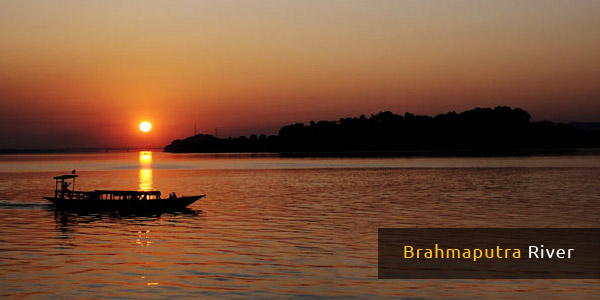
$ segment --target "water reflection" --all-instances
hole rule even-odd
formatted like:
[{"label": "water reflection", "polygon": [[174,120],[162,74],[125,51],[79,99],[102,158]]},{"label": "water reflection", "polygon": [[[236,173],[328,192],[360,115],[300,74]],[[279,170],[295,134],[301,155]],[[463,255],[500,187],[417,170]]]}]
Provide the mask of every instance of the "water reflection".
[{"label": "water reflection", "polygon": [[139,174],[139,190],[142,191],[149,191],[153,190],[153,178],[152,169],[140,169]]},{"label": "water reflection", "polygon": [[53,208],[48,210],[54,212],[54,220],[57,226],[57,230],[65,232],[74,232],[74,228],[78,225],[98,222],[101,223],[134,223],[139,224],[147,222],[152,222],[163,219],[167,221],[176,223],[178,218],[187,217],[193,217],[202,216],[203,212],[199,210],[195,210],[187,208],[175,210],[170,210],[150,212],[139,212],[101,211],[77,211],[61,210]]},{"label": "water reflection", "polygon": [[[191,157],[153,153],[152,169],[164,164],[157,176],[157,188],[184,194],[205,193],[210,196],[191,206],[206,211],[198,214],[142,212],[66,212],[51,210],[39,196],[48,193],[48,172],[0,173],[0,201],[0,224],[0,298],[84,298],[92,294],[115,298],[293,298],[389,298],[533,298],[597,298],[600,288],[597,280],[433,280],[389,281],[377,279],[377,228],[384,227],[583,227],[599,227],[600,158],[528,158],[520,161],[501,159],[409,159],[391,163],[387,160],[372,161],[369,165],[409,165],[405,168],[366,168],[362,160],[314,160],[268,163],[269,171],[257,170],[264,162],[258,159],[222,160],[217,164]],[[135,164],[136,153],[129,153],[114,164],[114,170],[93,172],[86,176],[90,188],[115,187],[131,190],[138,188],[134,175],[140,168],[121,170],[118,166]],[[172,162],[180,166],[224,166],[220,168],[186,170],[166,168]],[[66,154],[60,164],[76,165],[78,160]],[[305,166],[334,166],[330,168],[296,168],[301,163]],[[581,162],[593,167],[571,168]],[[81,284],[72,284],[75,276]]]},{"label": "water reflection", "polygon": [[149,246],[153,244],[153,242],[152,242],[149,234],[150,232],[150,230],[139,230],[137,231],[138,235],[135,241],[136,245],[143,246]]},{"label": "water reflection", "polygon": [[141,151],[139,157],[140,166],[139,175],[139,191],[149,191],[153,190],[153,177],[151,165],[152,165],[152,151]]},{"label": "water reflection", "polygon": [[139,160],[142,167],[150,167],[152,163],[152,151],[140,151],[140,153]]}]

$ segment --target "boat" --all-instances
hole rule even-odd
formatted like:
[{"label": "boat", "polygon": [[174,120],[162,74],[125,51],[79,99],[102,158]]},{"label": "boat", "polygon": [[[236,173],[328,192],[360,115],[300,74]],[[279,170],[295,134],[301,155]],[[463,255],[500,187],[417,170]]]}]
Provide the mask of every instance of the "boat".
[{"label": "boat", "polygon": [[183,209],[207,195],[183,196],[179,197],[174,193],[170,194],[168,198],[161,198],[161,191],[134,191],[112,190],[75,191],[75,179],[79,175],[71,174],[53,177],[56,183],[54,197],[43,197],[52,203],[56,208],[74,210],[127,211],[157,211]]}]

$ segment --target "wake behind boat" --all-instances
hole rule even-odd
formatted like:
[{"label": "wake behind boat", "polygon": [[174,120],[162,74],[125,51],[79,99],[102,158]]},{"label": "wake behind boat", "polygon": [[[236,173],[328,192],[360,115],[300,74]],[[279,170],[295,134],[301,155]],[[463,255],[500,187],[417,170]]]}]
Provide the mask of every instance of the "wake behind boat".
[{"label": "wake behind boat", "polygon": [[[161,191],[124,191],[108,190],[78,191],[74,191],[75,179],[79,176],[74,174],[68,174],[54,177],[56,183],[55,192],[53,197],[44,197],[56,207],[62,209],[87,210],[143,211],[154,210],[165,210],[182,209],[207,195],[186,196],[178,197],[173,193],[167,198],[161,198]],[[71,190],[68,186],[72,186]]]}]

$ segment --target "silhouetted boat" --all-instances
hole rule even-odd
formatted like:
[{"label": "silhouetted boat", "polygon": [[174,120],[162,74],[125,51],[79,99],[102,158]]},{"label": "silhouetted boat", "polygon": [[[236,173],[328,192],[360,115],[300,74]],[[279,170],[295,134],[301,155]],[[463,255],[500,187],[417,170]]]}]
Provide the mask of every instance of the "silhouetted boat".
[{"label": "silhouetted boat", "polygon": [[[43,197],[49,201],[57,208],[61,209],[82,210],[97,210],[104,211],[108,210],[123,211],[147,211],[183,209],[207,195],[186,196],[178,197],[174,194],[168,198],[161,198],[161,191],[126,191],[106,190],[84,191],[74,191],[75,178],[79,176],[74,174],[55,176],[56,184],[54,197]],[[73,188],[69,189],[70,184],[73,184]],[[68,182],[71,178],[72,183]]]}]

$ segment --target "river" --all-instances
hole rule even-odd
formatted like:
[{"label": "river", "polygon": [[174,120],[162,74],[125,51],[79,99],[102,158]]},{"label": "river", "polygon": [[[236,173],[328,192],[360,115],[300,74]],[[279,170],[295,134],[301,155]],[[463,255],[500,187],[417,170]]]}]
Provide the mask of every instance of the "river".
[{"label": "river", "polygon": [[[402,298],[419,299],[442,298],[472,299],[491,298],[596,298],[600,293],[600,280],[377,280],[377,231],[379,227],[422,228],[449,227],[600,227],[600,154],[554,156],[430,158],[283,158],[267,154],[174,154],[155,152],[126,153],[10,155],[0,156],[0,298],[107,298],[300,298]],[[77,169],[76,190],[112,189],[135,190],[161,190],[164,196],[173,191],[180,195],[208,195],[184,211],[174,213],[127,215],[112,213],[78,214],[55,211],[41,196],[53,194],[53,176],[69,173]]]}]

